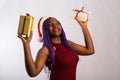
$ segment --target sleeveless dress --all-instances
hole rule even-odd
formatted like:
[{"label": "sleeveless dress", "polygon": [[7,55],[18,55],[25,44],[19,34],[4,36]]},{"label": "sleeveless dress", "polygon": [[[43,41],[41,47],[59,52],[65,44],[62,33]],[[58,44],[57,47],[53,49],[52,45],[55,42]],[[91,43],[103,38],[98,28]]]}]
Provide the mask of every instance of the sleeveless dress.
[{"label": "sleeveless dress", "polygon": [[50,71],[51,70],[50,78],[50,80],[76,80],[76,67],[79,59],[77,54],[73,53],[73,51],[68,48],[62,43],[53,43],[53,47],[55,52],[55,63],[53,68],[51,69],[50,66],[50,61],[46,63],[46,67],[47,65]]}]

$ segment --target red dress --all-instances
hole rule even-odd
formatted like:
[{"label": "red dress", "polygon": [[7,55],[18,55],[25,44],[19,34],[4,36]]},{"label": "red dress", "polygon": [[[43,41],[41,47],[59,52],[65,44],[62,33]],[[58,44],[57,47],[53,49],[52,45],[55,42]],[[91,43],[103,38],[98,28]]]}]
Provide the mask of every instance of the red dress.
[{"label": "red dress", "polygon": [[[65,46],[65,45],[61,43],[55,44],[54,42],[53,47],[54,45],[55,55],[55,64],[52,70],[51,69],[50,80],[76,80],[76,67],[79,59],[77,55],[78,54],[73,53],[73,51],[72,51]],[[49,68],[50,70],[50,62],[47,62],[46,64]]]}]

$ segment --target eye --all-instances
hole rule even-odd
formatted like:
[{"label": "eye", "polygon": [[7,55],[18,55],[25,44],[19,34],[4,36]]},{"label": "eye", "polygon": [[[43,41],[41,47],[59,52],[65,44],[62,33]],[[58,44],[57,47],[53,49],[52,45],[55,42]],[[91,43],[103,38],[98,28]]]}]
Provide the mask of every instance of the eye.
[{"label": "eye", "polygon": [[57,22],[56,25],[60,25],[60,22]]},{"label": "eye", "polygon": [[60,24],[60,22],[55,22],[57,23],[48,23],[48,27],[51,27],[56,25],[57,26],[61,25]]},{"label": "eye", "polygon": [[48,27],[52,26],[54,24],[48,23]]}]

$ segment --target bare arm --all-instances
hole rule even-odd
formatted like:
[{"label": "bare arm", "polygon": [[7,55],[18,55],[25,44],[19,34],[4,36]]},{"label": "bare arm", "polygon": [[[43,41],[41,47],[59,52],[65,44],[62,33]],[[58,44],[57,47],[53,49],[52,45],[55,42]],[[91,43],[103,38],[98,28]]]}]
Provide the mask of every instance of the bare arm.
[{"label": "bare arm", "polygon": [[30,36],[31,37],[23,37],[20,35],[17,36],[22,40],[24,49],[25,61],[26,70],[29,75],[29,76],[33,77],[39,74],[43,68],[44,65],[47,59],[48,55],[48,49],[46,47],[42,47],[38,52],[38,54],[35,61],[33,59],[31,54],[30,43],[32,36],[32,32]]},{"label": "bare arm", "polygon": [[75,17],[76,20],[81,27],[83,32],[85,42],[85,46],[77,44],[71,41],[69,41],[70,45],[77,51],[79,55],[90,55],[94,53],[94,47],[92,39],[87,27],[87,25],[88,21],[84,22],[80,21],[78,17]]}]

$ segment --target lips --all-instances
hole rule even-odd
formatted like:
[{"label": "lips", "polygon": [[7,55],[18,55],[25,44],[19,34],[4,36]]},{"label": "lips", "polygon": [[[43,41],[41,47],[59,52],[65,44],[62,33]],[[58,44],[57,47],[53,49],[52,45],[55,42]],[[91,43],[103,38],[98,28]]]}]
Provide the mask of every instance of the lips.
[{"label": "lips", "polygon": [[55,32],[58,32],[60,30],[56,28],[52,30]]}]

